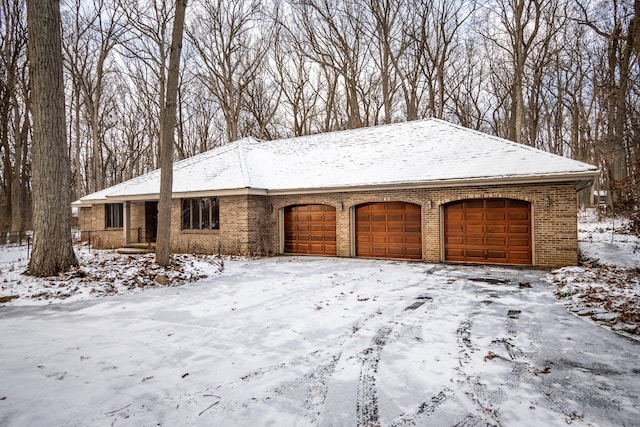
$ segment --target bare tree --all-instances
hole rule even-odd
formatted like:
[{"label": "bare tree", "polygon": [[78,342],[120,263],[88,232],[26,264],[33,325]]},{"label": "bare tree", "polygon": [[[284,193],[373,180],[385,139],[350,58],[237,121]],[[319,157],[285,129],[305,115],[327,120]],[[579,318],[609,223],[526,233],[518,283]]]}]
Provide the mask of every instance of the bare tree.
[{"label": "bare tree", "polygon": [[[183,53],[185,64],[178,80],[176,141],[172,147],[182,159],[249,134],[268,139],[435,116],[600,166],[603,170],[602,183],[618,206],[632,207],[640,197],[640,129],[639,0],[608,0],[599,2],[558,0],[492,0],[487,3],[458,0],[288,0],[269,4],[255,0],[201,0],[187,19],[188,42]],[[171,32],[175,2],[163,0],[63,0],[69,121],[68,129],[74,188],[77,195],[133,177],[160,166],[161,127],[165,124]],[[20,230],[31,189],[31,116],[26,114],[30,98],[23,18],[19,20],[23,1],[0,0],[0,149],[2,229]]]},{"label": "bare tree", "polygon": [[401,24],[402,20],[408,18],[404,15],[408,7],[404,1],[386,0],[370,0],[368,4],[372,19],[370,31],[376,41],[372,46],[372,54],[379,68],[382,101],[384,110],[384,123],[392,123],[394,96],[396,90],[395,76],[398,66],[398,57],[407,49],[403,39],[403,33]]},{"label": "bare tree", "polygon": [[126,60],[126,64],[132,97],[138,102],[143,104],[147,113],[139,118],[146,123],[147,138],[150,152],[154,155],[149,159],[152,168],[159,166],[160,152],[159,135],[161,131],[159,125],[165,121],[162,116],[166,93],[168,64],[170,45],[170,26],[175,12],[173,3],[165,0],[149,0],[133,3],[119,0],[126,17],[128,31],[122,35],[122,40],[119,45],[121,54]]},{"label": "bare tree", "polygon": [[425,81],[428,87],[428,114],[438,118],[443,118],[448,94],[446,83],[449,66],[454,52],[457,46],[460,29],[475,10],[475,2],[459,2],[443,0],[432,1],[428,0],[418,0],[416,14],[419,18],[419,24],[417,29],[413,29],[412,36],[426,55],[421,64],[422,71],[425,77]]},{"label": "bare tree", "polygon": [[[483,37],[499,49],[506,57],[510,67],[509,74],[509,97],[505,106],[507,121],[506,132],[503,136],[514,141],[534,145],[535,141],[524,138],[524,131],[526,114],[525,93],[526,80],[534,53],[544,53],[550,42],[562,25],[558,18],[560,11],[559,0],[497,0],[485,5],[483,20],[487,23],[481,31]],[[492,24],[497,21],[501,23],[501,27],[497,27]],[[544,63],[546,58],[538,58],[539,63]]]},{"label": "bare tree", "polygon": [[59,4],[57,0],[27,0],[28,43],[32,89],[33,141],[34,245],[28,268],[28,273],[35,276],[50,276],[66,270],[78,263],[71,242],[69,182],[70,165],[66,144],[66,131],[62,57],[60,27],[61,22]]},{"label": "bare tree", "polygon": [[640,191],[637,184],[630,180],[629,167],[638,161],[638,152],[633,157],[629,128],[629,96],[634,76],[638,79],[638,55],[640,40],[640,1],[611,0],[602,5],[603,9],[590,10],[583,3],[577,2],[581,13],[579,21],[591,29],[606,42],[606,60],[603,64],[602,86],[606,88],[605,112],[606,110],[606,131],[604,135],[604,147],[607,152],[604,159],[607,171],[607,178],[610,189],[611,203],[616,208],[629,209],[640,197]]},{"label": "bare tree", "polygon": [[[340,77],[344,88],[344,105],[347,119],[346,128],[357,128],[363,126],[360,108],[361,99],[358,95],[358,86],[362,78],[370,42],[366,37],[365,24],[365,9],[361,3],[339,0],[307,0],[309,1],[291,2],[294,17],[291,24],[301,41],[302,54],[321,66],[325,78],[327,94],[327,113],[332,112],[330,103],[338,97],[334,89],[334,76]],[[331,130],[325,126],[324,131]]]},{"label": "bare tree", "polygon": [[3,196],[4,212],[0,213],[0,218],[5,217],[0,226],[1,231],[8,229],[12,232],[12,238],[19,239],[19,235],[28,223],[27,218],[28,214],[29,162],[30,117],[28,112],[30,107],[30,94],[27,67],[27,30],[24,3],[8,0],[0,0],[0,27],[2,31],[0,35],[0,102],[0,149],[3,161],[1,167],[3,171],[1,185]]},{"label": "bare tree", "polygon": [[457,76],[454,84],[449,85],[449,95],[452,101],[451,113],[462,126],[478,130],[482,129],[490,109],[483,88],[487,66],[478,50],[480,44],[470,38],[466,40],[464,50],[452,61],[450,73]]},{"label": "bare tree", "polygon": [[180,63],[185,15],[187,0],[176,0],[170,51],[170,55],[165,100],[161,106],[161,132],[160,137],[161,153],[161,169],[160,192],[158,208],[158,223],[156,253],[156,263],[165,267],[169,265],[171,253],[171,218],[172,196],[173,166],[173,158],[176,118]]},{"label": "bare tree", "polygon": [[87,114],[91,131],[92,183],[91,191],[98,191],[105,187],[104,176],[105,165],[102,151],[104,142],[101,138],[101,119],[104,114],[103,96],[105,88],[104,78],[108,72],[108,57],[121,36],[124,29],[120,23],[122,14],[118,3],[111,5],[105,0],[95,0],[89,4],[81,0],[68,0],[69,13],[68,22],[64,27],[67,31],[66,38],[63,48],[67,59],[66,63],[74,81],[74,86],[80,91]]},{"label": "bare tree", "polygon": [[[189,157],[216,147],[226,142],[226,132],[217,132],[216,124],[224,122],[216,102],[212,97],[207,96],[208,90],[197,77],[189,80],[189,84],[185,84],[180,93],[182,117],[181,123],[184,141],[184,147],[182,147],[185,157]],[[190,64],[185,63],[184,68],[190,68]]]},{"label": "bare tree", "polygon": [[260,26],[263,17],[261,2],[254,0],[216,0],[203,3],[202,8],[188,28],[187,33],[198,54],[199,69],[197,75],[218,103],[224,116],[228,141],[234,141],[241,137],[239,130],[240,119],[247,100],[250,87],[259,76],[269,47],[269,29]]}]

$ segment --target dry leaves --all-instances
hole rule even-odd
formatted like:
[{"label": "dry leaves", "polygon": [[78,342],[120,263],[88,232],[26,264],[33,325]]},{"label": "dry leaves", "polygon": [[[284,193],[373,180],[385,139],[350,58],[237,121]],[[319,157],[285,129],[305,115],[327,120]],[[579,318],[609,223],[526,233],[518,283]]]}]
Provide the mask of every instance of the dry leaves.
[{"label": "dry leaves", "polygon": [[589,316],[596,322],[610,326],[612,329],[633,334],[640,335],[640,269],[627,269],[606,265],[590,265],[582,268],[562,269],[555,272],[556,295],[559,299],[566,300],[565,304],[571,310],[582,316]]}]

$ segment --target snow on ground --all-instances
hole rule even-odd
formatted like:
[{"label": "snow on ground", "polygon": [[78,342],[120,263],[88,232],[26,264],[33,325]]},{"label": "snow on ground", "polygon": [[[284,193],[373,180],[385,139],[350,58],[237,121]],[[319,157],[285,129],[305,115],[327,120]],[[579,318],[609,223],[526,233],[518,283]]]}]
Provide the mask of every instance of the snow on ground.
[{"label": "snow on ground", "polygon": [[[33,278],[22,274],[27,268],[29,247],[25,246],[0,246],[0,302],[10,302],[14,305],[32,305],[58,303],[62,301],[73,301],[126,293],[134,293],[150,287],[175,286],[205,278],[210,274],[216,274],[224,267],[224,261],[221,257],[190,255],[175,255],[171,266],[165,269],[155,264],[153,254],[133,256],[117,254],[113,251],[92,250],[85,246],[76,246],[75,251],[81,265],[67,273],[44,279]],[[167,278],[166,284],[160,276]]]},{"label": "snow on ground", "polygon": [[578,267],[566,267],[553,272],[552,281],[557,285],[556,296],[563,301],[571,311],[622,333],[627,333],[638,338],[640,334],[640,239],[628,232],[629,226],[628,220],[617,218],[598,218],[595,211],[591,209],[579,213],[579,245],[583,264]]},{"label": "snow on ground", "polygon": [[0,312],[0,426],[145,426],[158,425],[237,426],[454,426],[501,425],[505,426],[634,425],[640,417],[639,343],[575,317],[556,301],[545,271],[319,257],[275,257],[255,260],[226,260],[222,272],[183,286],[150,288],[131,294],[39,306],[4,305]]},{"label": "snow on ground", "polygon": [[640,238],[629,233],[630,224],[628,219],[616,217],[608,217],[598,218],[595,209],[580,211],[578,219],[579,226],[578,235],[580,251],[586,263],[596,263],[615,266],[622,268],[633,269],[640,268]]},{"label": "snow on ground", "polygon": [[[638,425],[640,414],[640,341],[628,338],[637,333],[638,273],[637,238],[607,230],[611,223],[581,214],[580,247],[587,264],[549,272],[484,266],[460,266],[374,260],[310,257],[277,257],[253,260],[180,255],[167,271],[153,264],[153,256],[134,257],[76,247],[83,266],[67,275],[43,280],[22,276],[27,261],[26,247],[0,246],[0,297],[15,297],[0,305],[0,426],[196,425],[201,426],[374,426],[480,426]],[[170,282],[164,287],[154,280],[164,273]]]}]

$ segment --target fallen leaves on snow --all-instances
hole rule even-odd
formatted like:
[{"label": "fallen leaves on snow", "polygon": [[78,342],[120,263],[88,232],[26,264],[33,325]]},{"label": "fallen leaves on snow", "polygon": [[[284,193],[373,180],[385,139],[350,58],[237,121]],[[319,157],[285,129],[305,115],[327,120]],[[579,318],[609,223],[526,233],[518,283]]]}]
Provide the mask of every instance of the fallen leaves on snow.
[{"label": "fallen leaves on snow", "polygon": [[626,269],[608,265],[601,265],[593,263],[588,265],[579,267],[566,267],[553,272],[553,280],[556,286],[555,294],[572,311],[581,316],[587,316],[598,323],[606,325],[615,330],[632,334],[640,335],[640,269]]},{"label": "fallen leaves on snow", "polygon": [[16,273],[13,280],[4,280],[0,285],[0,302],[7,303],[15,299],[37,301],[56,302],[72,298],[81,299],[136,292],[144,288],[150,288],[170,286],[178,286],[208,277],[212,271],[221,272],[224,267],[223,260],[218,256],[193,255],[179,254],[173,256],[170,265],[166,268],[156,264],[154,254],[138,255],[140,256],[121,255],[111,251],[93,251],[89,252],[77,250],[80,261],[79,266],[57,276],[40,279],[32,278],[22,281]]}]

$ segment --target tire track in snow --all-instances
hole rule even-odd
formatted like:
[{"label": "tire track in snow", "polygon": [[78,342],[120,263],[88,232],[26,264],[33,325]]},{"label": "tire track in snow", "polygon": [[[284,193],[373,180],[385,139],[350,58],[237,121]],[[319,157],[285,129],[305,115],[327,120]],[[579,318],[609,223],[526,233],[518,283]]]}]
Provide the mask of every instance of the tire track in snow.
[{"label": "tire track in snow", "polygon": [[461,378],[461,382],[467,385],[470,389],[466,394],[470,397],[473,403],[477,408],[477,413],[473,414],[467,414],[460,420],[453,425],[457,427],[496,426],[501,426],[501,424],[497,411],[493,408],[494,394],[487,390],[486,386],[480,382],[478,376],[467,372],[468,366],[471,361],[471,354],[475,351],[471,338],[472,316],[474,312],[471,314],[467,315],[460,323],[456,331],[456,335],[459,349],[458,358],[459,365],[458,372]]},{"label": "tire track in snow", "polygon": [[324,405],[328,391],[328,379],[333,375],[337,363],[341,356],[341,352],[332,356],[328,363],[320,365],[308,378],[311,382],[305,401],[303,405],[306,411],[306,417],[314,424],[322,413],[322,409]]},{"label": "tire track in snow", "polygon": [[428,399],[420,403],[420,404],[416,410],[410,413],[406,413],[389,422],[388,427],[398,427],[404,425],[416,425],[414,419],[420,416],[430,416],[450,397],[451,389],[445,388],[435,395]]},{"label": "tire track in snow", "polygon": [[[342,352],[332,353],[321,350],[316,350],[306,355],[302,355],[286,362],[261,367],[256,370],[243,375],[240,379],[226,383],[226,385],[234,388],[243,383],[249,383],[260,379],[266,376],[274,377],[279,375],[282,370],[303,365],[312,362],[314,358],[320,359],[316,369],[303,376],[280,384],[265,390],[265,396],[279,396],[308,383],[308,390],[303,404],[304,412],[303,417],[311,423],[316,424],[321,416],[329,387],[329,381],[334,372],[336,367],[342,356]],[[338,338],[338,343],[336,347],[341,349],[347,341],[358,335],[359,331],[370,321],[380,316],[377,311],[360,317],[344,332]],[[243,400],[238,400],[226,403],[234,407],[242,406],[246,407],[256,403],[255,399]],[[224,403],[221,408],[225,407]]]},{"label": "tire track in snow", "polygon": [[362,427],[380,426],[379,419],[378,404],[376,388],[376,377],[380,356],[392,328],[391,326],[385,325],[377,331],[372,340],[372,345],[363,351],[363,362],[360,374],[357,396],[357,416],[356,425]]},{"label": "tire track in snow", "polygon": [[472,347],[470,330],[471,326],[471,320],[468,315],[459,325],[456,331],[456,335],[459,349],[458,357],[460,366],[462,366],[470,361],[470,355],[469,353],[473,351]]}]

